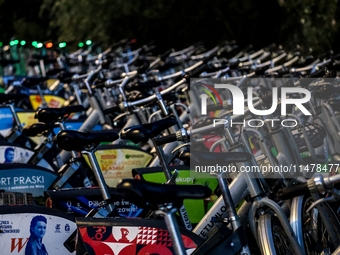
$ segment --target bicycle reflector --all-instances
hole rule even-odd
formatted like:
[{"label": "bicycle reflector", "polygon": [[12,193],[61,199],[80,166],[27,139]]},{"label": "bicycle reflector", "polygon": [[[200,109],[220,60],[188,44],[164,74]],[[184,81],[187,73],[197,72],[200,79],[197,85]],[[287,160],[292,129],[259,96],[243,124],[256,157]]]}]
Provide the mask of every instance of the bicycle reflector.
[{"label": "bicycle reflector", "polygon": [[53,47],[53,43],[51,42],[50,42],[46,44],[46,48],[52,48]]},{"label": "bicycle reflector", "polygon": [[66,43],[64,42],[60,43],[59,44],[59,48],[63,48],[66,47]]},{"label": "bicycle reflector", "polygon": [[26,41],[23,40],[19,43],[23,46],[26,44]]},{"label": "bicycle reflector", "polygon": [[78,44],[79,47],[83,47],[84,46],[84,42],[83,44],[82,42]]},{"label": "bicycle reflector", "polygon": [[91,40],[87,40],[86,43],[86,45],[91,45],[92,43],[92,41]]}]

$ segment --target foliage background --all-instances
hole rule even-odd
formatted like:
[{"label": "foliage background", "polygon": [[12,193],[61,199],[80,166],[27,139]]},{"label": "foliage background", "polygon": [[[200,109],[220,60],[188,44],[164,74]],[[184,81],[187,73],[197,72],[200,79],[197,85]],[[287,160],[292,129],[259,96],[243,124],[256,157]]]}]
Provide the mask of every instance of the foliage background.
[{"label": "foliage background", "polygon": [[212,46],[224,40],[235,40],[242,46],[252,43],[256,47],[264,47],[274,42],[280,44],[289,49],[294,49],[298,43],[305,48],[311,48],[316,52],[323,52],[332,48],[335,52],[340,52],[340,8],[338,0],[241,0],[217,0],[213,1],[203,0],[169,0],[165,1],[153,0],[0,0],[0,41],[7,42],[12,38],[29,41],[37,40],[43,42],[47,40],[73,42],[75,46],[80,41],[88,39],[101,42],[107,45],[124,38],[136,38],[138,42],[143,43],[154,40],[161,51],[172,47],[179,49],[200,41],[204,42],[207,46]]}]

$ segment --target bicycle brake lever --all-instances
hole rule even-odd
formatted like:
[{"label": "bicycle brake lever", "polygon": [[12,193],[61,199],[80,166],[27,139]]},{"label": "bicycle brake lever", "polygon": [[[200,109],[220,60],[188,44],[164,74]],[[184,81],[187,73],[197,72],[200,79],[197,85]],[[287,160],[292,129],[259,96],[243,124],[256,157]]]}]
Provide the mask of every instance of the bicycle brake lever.
[{"label": "bicycle brake lever", "polygon": [[327,202],[332,202],[337,201],[337,198],[332,195],[332,196],[324,198],[322,198],[312,203],[310,207],[308,208],[306,212],[309,213],[309,211],[313,209],[316,206],[322,203]]},{"label": "bicycle brake lever", "polygon": [[185,146],[189,146],[191,144],[189,141],[188,143],[182,144],[176,147],[171,153],[173,154],[178,150]]},{"label": "bicycle brake lever", "polygon": [[171,177],[170,180],[169,180],[166,182],[165,183],[166,185],[171,184],[176,184],[176,179],[179,173],[180,172],[176,169],[175,168],[174,172]]},{"label": "bicycle brake lever", "polygon": [[125,113],[120,114],[112,121],[114,122],[123,117],[130,114],[129,112],[125,112]]}]

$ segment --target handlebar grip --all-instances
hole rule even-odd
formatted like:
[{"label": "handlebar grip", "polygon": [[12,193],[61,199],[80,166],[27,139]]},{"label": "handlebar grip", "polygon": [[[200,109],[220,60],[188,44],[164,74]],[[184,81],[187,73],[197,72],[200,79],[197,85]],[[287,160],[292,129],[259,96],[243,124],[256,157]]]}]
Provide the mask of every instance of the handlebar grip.
[{"label": "handlebar grip", "polygon": [[173,48],[169,50],[164,53],[160,56],[161,61],[165,61],[168,56],[173,52],[174,52],[174,49]]},{"label": "handlebar grip", "polygon": [[106,115],[107,114],[118,112],[122,111],[121,110],[120,107],[117,105],[112,107],[102,110],[104,111],[102,112]]},{"label": "handlebar grip", "polygon": [[280,199],[284,200],[293,198],[299,196],[304,195],[308,195],[309,193],[309,191],[307,183],[301,183],[303,184],[298,184],[293,186],[278,190],[278,195]]},{"label": "handlebar grip", "polygon": [[322,59],[327,58],[333,55],[334,54],[333,50],[328,50],[328,51],[323,53],[319,55],[318,56],[319,59]]},{"label": "handlebar grip", "polygon": [[198,77],[202,72],[206,70],[207,67],[206,64],[203,64],[193,70],[186,73],[188,74],[185,74],[191,77]]},{"label": "handlebar grip", "polygon": [[207,108],[207,112],[221,110],[225,109],[222,107],[224,106],[218,105],[208,105]]},{"label": "handlebar grip", "polygon": [[106,80],[102,79],[96,78],[92,84],[97,88],[101,88],[105,87],[105,84]]},{"label": "handlebar grip", "polygon": [[203,59],[203,61],[205,64],[209,62],[211,60],[216,56],[217,56],[217,55],[219,51],[219,49],[217,50],[216,51],[212,53],[208,56]]},{"label": "handlebar grip", "polygon": [[72,76],[76,74],[76,73],[73,72],[63,71],[59,73],[58,72],[57,77],[61,82],[66,83],[72,82]]},{"label": "handlebar grip", "polygon": [[174,134],[171,134],[167,136],[156,139],[156,143],[157,145],[161,145],[177,141],[176,133],[172,133]]},{"label": "handlebar grip", "polygon": [[146,71],[149,67],[150,66],[149,62],[144,62],[143,65],[140,66],[137,70],[138,74],[142,74],[146,72]]},{"label": "handlebar grip", "polygon": [[240,51],[242,52],[247,52],[252,49],[253,49],[253,45],[251,44],[249,44],[249,45],[245,47],[245,48]]},{"label": "handlebar grip", "polygon": [[310,74],[311,75],[309,75],[305,78],[318,78],[322,77],[328,73],[328,69],[325,67],[326,68],[322,68],[322,69]]},{"label": "handlebar grip", "polygon": [[110,65],[113,61],[114,60],[113,57],[110,56],[106,56],[105,60],[103,60],[101,65],[103,69],[108,69]]}]

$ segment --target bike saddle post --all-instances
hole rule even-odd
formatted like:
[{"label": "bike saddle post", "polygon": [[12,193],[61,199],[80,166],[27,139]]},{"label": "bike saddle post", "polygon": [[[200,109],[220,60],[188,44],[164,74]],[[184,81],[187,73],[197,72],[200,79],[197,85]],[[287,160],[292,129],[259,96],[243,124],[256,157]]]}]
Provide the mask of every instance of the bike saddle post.
[{"label": "bike saddle post", "polygon": [[[87,156],[90,162],[92,170],[93,173],[97,182],[99,188],[103,197],[104,201],[110,200],[111,197],[107,186],[103,176],[97,160],[94,152],[94,148],[88,148],[85,150],[81,151],[82,154]],[[110,203],[108,203],[106,207],[109,213],[110,213],[114,210],[114,206]]]},{"label": "bike saddle post", "polygon": [[[63,130],[67,130],[67,128],[65,124],[65,120],[64,119],[60,120],[60,122],[55,123],[60,126],[59,127],[61,131]],[[71,152],[72,158],[72,159],[76,159],[80,157],[78,156],[77,152],[72,150]]]},{"label": "bike saddle post", "polygon": [[[211,173],[210,174],[216,177],[218,181],[219,186],[221,190],[221,194],[222,196],[228,212],[228,216],[227,223],[229,223],[232,225],[233,231],[237,230],[238,228],[242,227],[240,219],[236,211],[232,197],[227,183],[226,180],[223,175],[224,174],[221,170],[221,172],[217,172]],[[248,245],[247,245],[243,247],[241,252],[239,253],[242,254],[251,254]]]},{"label": "bike saddle post", "polygon": [[186,254],[183,241],[178,227],[177,221],[175,215],[177,210],[178,209],[173,207],[172,203],[166,203],[158,206],[158,210],[155,211],[155,214],[163,217],[165,221],[166,225],[172,241],[175,252],[176,255],[184,255]]}]

